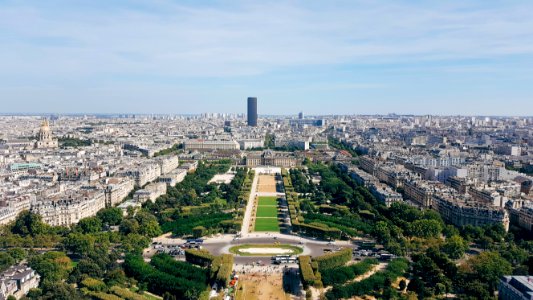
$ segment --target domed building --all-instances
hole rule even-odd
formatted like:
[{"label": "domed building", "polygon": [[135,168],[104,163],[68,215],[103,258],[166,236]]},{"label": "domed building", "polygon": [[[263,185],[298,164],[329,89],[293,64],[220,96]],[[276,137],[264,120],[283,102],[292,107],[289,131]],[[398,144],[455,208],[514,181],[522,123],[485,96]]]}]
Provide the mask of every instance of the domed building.
[{"label": "domed building", "polygon": [[58,140],[53,138],[52,132],[50,128],[48,120],[45,119],[42,123],[38,134],[38,140],[35,144],[35,148],[39,149],[48,148],[58,148]]},{"label": "domed building", "polygon": [[299,165],[299,160],[291,153],[279,152],[275,152],[269,149],[262,152],[250,152],[245,158],[245,163],[248,167],[265,166],[273,166],[289,168]]}]

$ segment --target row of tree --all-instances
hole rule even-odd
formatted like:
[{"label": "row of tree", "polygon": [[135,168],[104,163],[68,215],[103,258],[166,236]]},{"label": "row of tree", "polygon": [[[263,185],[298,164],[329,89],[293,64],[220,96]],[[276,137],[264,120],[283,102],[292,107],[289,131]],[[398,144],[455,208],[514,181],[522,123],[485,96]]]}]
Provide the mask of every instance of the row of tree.
[{"label": "row of tree", "polygon": [[193,281],[187,279],[183,277],[178,277],[166,272],[160,270],[146,263],[141,256],[127,255],[124,264],[124,269],[127,275],[134,278],[147,287],[150,292],[160,295],[170,294],[178,299],[185,299],[189,300],[198,299],[201,293],[206,291],[205,279],[203,282]]},{"label": "row of tree", "polygon": [[[365,187],[359,185],[344,172],[334,165],[308,164],[309,171],[319,173],[323,179],[319,189],[332,199],[332,206],[344,206],[349,208],[349,215],[344,208],[324,214],[308,213],[302,216],[312,224],[323,223],[330,227],[336,227],[349,233],[351,225],[343,220],[354,220],[353,227],[364,233],[372,235],[392,253],[412,257],[413,265],[410,273],[411,279],[408,290],[417,294],[421,298],[429,298],[449,292],[460,295],[461,299],[491,299],[500,277],[506,274],[525,275],[532,274],[532,265],[533,242],[525,235],[516,235],[512,232],[506,233],[502,226],[498,224],[483,227],[467,226],[459,228],[445,223],[437,212],[432,210],[421,210],[403,203],[395,203],[389,207],[381,206]],[[322,199],[310,197],[314,209],[321,207]],[[465,252],[470,250],[473,254],[467,260],[463,260]]]}]

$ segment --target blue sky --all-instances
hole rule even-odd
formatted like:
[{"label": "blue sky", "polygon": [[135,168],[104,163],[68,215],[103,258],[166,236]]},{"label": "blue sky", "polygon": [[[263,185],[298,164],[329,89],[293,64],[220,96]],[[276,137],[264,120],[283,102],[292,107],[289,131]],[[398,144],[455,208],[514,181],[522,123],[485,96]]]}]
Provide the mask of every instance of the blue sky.
[{"label": "blue sky", "polygon": [[381,114],[385,113],[491,115],[533,115],[533,1],[423,1],[419,0],[375,1],[174,1],[160,0],[10,1],[0,0],[0,112],[86,113],[166,113],[245,112],[246,96],[258,96],[260,114],[295,114],[302,109],[307,114]]}]

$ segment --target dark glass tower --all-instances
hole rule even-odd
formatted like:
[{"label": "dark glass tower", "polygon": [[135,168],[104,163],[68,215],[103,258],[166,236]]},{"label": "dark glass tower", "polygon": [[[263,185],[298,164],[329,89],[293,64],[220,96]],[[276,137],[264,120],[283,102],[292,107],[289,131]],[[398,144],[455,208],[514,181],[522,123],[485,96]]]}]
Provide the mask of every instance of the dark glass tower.
[{"label": "dark glass tower", "polygon": [[258,115],[257,112],[257,98],[255,97],[248,97],[247,101],[248,103],[248,112],[247,116],[248,120],[248,126],[257,126]]}]

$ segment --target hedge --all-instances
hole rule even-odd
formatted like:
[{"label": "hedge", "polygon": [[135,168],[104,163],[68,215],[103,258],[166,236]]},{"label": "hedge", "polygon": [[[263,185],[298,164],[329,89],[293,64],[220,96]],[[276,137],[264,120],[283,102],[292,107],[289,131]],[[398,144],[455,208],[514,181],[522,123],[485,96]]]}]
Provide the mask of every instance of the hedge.
[{"label": "hedge", "polygon": [[220,223],[225,220],[233,220],[234,216],[230,213],[212,213],[204,215],[194,215],[180,216],[171,221],[164,221],[161,226],[162,232],[172,232],[174,235],[179,236],[191,235],[193,232],[193,228],[198,226],[202,226],[207,229],[220,228]]},{"label": "hedge", "polygon": [[97,279],[91,278],[85,278],[80,284],[81,287],[84,287],[91,291],[100,292],[105,290],[106,288],[106,284],[102,281]]},{"label": "hedge", "polygon": [[90,295],[93,299],[102,300],[122,300],[125,299],[111,294],[107,294],[102,292],[92,292],[87,295]]},{"label": "hedge", "polygon": [[390,262],[385,271],[379,272],[361,281],[342,286],[341,285],[335,286],[331,290],[326,293],[326,298],[332,300],[336,299],[351,298],[355,296],[361,296],[368,295],[372,293],[378,294],[385,286],[385,282],[389,279],[393,282],[400,276],[402,276],[409,269],[409,264],[406,259],[400,258],[402,259],[396,259]]},{"label": "hedge", "polygon": [[137,256],[127,255],[124,264],[124,268],[126,275],[134,278],[140,282],[147,285],[149,291],[155,294],[161,295],[167,292],[174,295],[179,299],[188,299],[192,295],[195,300],[199,294],[207,288],[206,284],[201,282],[191,281],[184,278],[180,278],[158,270],[146,263],[141,256]]},{"label": "hedge", "polygon": [[368,233],[372,232],[373,228],[370,224],[366,223],[360,219],[353,216],[355,215],[340,217],[332,216],[320,214],[315,214],[309,213],[305,215],[305,222],[308,223],[314,224],[318,223],[326,225],[330,228],[336,228],[342,231],[342,233],[346,234],[350,236],[357,236],[361,233],[358,232]]},{"label": "hedge", "polygon": [[186,251],[185,249],[185,255],[186,261],[193,264],[198,265],[202,267],[206,267],[210,266],[213,261],[215,257],[208,252],[210,251],[204,250],[187,249]]},{"label": "hedge", "polygon": [[337,213],[343,215],[348,215],[350,212],[349,208],[346,206],[337,205],[337,206],[324,205],[320,205],[319,207],[319,211],[320,213],[333,214]]},{"label": "hedge", "polygon": [[234,232],[240,231],[242,224],[242,219],[234,219],[230,220],[225,220],[220,222],[220,226],[223,228],[224,232],[229,232],[236,231]]},{"label": "hedge", "polygon": [[127,289],[116,286],[114,286],[110,288],[110,292],[124,299],[129,300],[145,300],[147,299],[143,296],[135,293]]},{"label": "hedge", "polygon": [[188,215],[194,215],[205,214],[213,211],[211,204],[205,203],[198,206],[183,206],[180,208],[181,212],[181,215],[185,216]]},{"label": "hedge", "polygon": [[324,227],[318,226],[314,224],[307,224],[299,223],[297,226],[299,231],[303,232],[308,235],[322,239],[326,240],[327,239],[340,239],[342,231],[340,229],[327,227],[327,225]]},{"label": "hedge", "polygon": [[353,279],[358,276],[362,275],[370,271],[379,262],[375,259],[366,259],[359,263],[348,266],[345,266],[321,271],[322,279],[325,286],[335,285],[339,284],[343,284]]},{"label": "hedge", "polygon": [[322,256],[316,257],[312,260],[317,262],[319,271],[321,272],[325,270],[343,266],[352,259],[352,249],[348,248],[345,248],[340,251],[329,253]]},{"label": "hedge", "polygon": [[234,259],[234,256],[230,254],[223,254],[223,255],[215,257],[211,265],[211,279],[219,285],[223,287],[227,287],[229,283],[230,277],[232,275]]},{"label": "hedge", "polygon": [[193,281],[198,282],[207,283],[207,270],[197,267],[185,262],[177,261],[174,258],[167,254],[156,254],[151,260],[150,264],[160,271],[167,273],[174,276],[184,278]]},{"label": "hedge", "polygon": [[311,258],[310,256],[299,256],[298,258],[302,282],[305,288],[312,286],[322,286],[321,278],[317,268],[313,268]]}]

